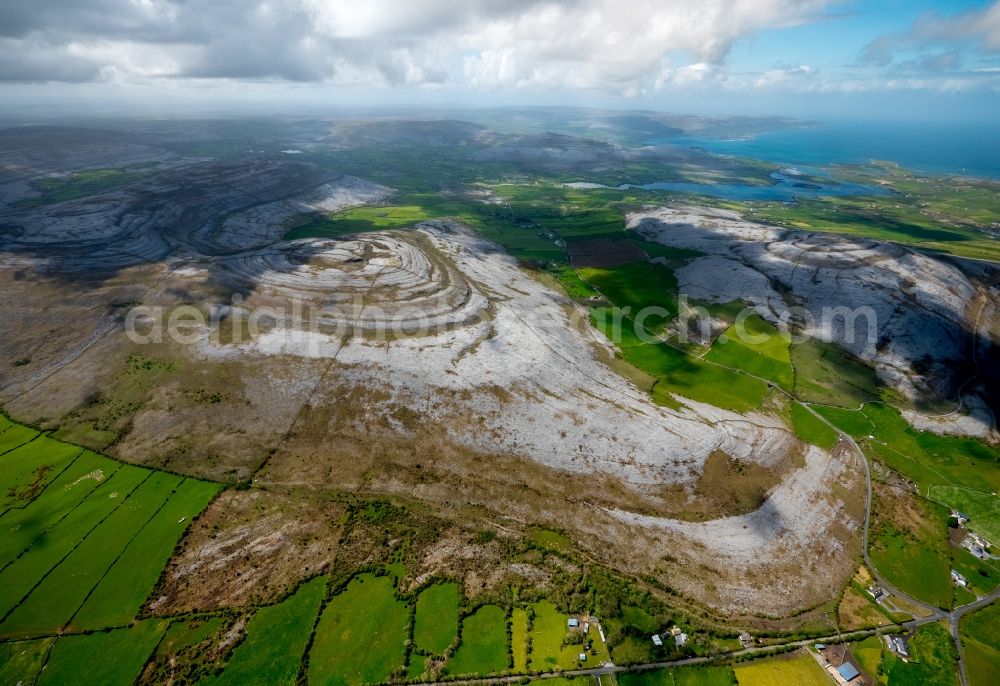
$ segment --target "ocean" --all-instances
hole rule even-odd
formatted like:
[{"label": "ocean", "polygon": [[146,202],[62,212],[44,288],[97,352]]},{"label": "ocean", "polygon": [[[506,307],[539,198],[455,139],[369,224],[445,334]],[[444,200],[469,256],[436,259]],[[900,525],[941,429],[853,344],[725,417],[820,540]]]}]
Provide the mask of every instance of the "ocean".
[{"label": "ocean", "polygon": [[657,139],[649,143],[682,145],[702,147],[713,153],[765,160],[788,165],[800,164],[820,166],[837,163],[858,164],[874,159],[890,161],[917,172],[950,175],[963,175],[1000,179],[1000,123],[985,123],[973,124],[858,122],[831,122],[821,124],[814,128],[779,130],[740,140],[726,140],[690,137]]}]

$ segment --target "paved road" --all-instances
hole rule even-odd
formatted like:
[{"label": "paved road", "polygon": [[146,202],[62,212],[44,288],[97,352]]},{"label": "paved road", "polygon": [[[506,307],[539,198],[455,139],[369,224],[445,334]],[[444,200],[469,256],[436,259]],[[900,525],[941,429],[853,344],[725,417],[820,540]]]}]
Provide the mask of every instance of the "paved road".
[{"label": "paved road", "polygon": [[[932,622],[948,620],[951,628],[951,634],[959,655],[958,666],[961,686],[969,686],[966,671],[963,647],[961,643],[958,624],[961,617],[1000,598],[1000,586],[988,595],[972,603],[956,608],[949,612],[924,602],[902,591],[885,580],[869,557],[869,537],[873,494],[871,470],[868,460],[856,441],[814,410],[809,404],[801,401],[793,394],[770,381],[741,369],[701,358],[661,337],[664,343],[692,357],[697,357],[710,364],[763,381],[776,391],[785,395],[793,402],[798,402],[819,420],[838,434],[852,449],[856,457],[863,464],[866,486],[865,510],[862,545],[863,559],[878,584],[894,595],[929,613],[926,617],[904,623],[904,626],[913,627]],[[973,360],[976,365],[976,373],[962,384],[959,390],[959,402],[961,408],[961,390],[980,372],[977,357],[978,341],[973,339]],[[981,316],[987,302],[985,298],[976,317],[975,330],[977,336]],[[675,665],[688,664],[707,659],[701,658],[692,658],[688,660],[663,664]],[[583,670],[579,674],[603,674],[599,669]],[[821,639],[812,640],[785,645],[804,645]],[[745,655],[747,651],[738,651],[727,656]],[[589,284],[599,295],[604,296],[596,286]],[[622,669],[615,666],[612,671]],[[586,282],[574,268],[578,276]],[[650,668],[658,666],[655,662]]]},{"label": "paved road", "polygon": [[963,648],[959,632],[959,620],[966,614],[987,605],[1000,598],[1000,586],[988,595],[968,604],[954,608],[949,612],[919,600],[899,589],[885,580],[881,575],[869,556],[869,538],[872,497],[872,482],[870,465],[860,447],[852,437],[840,431],[806,404],[805,406],[811,413],[840,434],[843,440],[849,444],[864,467],[866,486],[865,513],[862,544],[863,558],[877,583],[891,593],[928,612],[929,616],[902,624],[909,628],[936,621],[949,620],[950,632],[958,653],[958,668],[961,686],[969,686],[966,670]]}]

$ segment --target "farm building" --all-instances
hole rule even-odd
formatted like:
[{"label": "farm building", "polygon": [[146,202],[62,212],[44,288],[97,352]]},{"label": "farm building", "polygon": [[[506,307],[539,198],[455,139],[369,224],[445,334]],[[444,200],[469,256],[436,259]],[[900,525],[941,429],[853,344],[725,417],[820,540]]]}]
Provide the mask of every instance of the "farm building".
[{"label": "farm building", "polygon": [[848,682],[858,677],[860,674],[857,668],[848,661],[837,667],[837,671],[844,680]]},{"label": "farm building", "polygon": [[887,635],[885,638],[889,650],[894,653],[904,661],[908,661],[909,657],[909,647],[906,638],[902,636]]}]

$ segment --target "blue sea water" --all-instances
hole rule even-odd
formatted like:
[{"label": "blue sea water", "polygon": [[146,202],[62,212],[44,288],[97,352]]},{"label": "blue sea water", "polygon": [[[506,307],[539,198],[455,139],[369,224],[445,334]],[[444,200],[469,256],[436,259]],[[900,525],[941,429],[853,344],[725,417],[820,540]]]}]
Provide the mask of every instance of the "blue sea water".
[{"label": "blue sea water", "polygon": [[685,193],[704,194],[731,200],[746,201],[774,201],[789,202],[799,198],[839,196],[880,195],[889,194],[888,190],[878,186],[832,181],[823,183],[803,182],[798,176],[784,172],[776,172],[770,175],[776,182],[771,186],[756,186],[741,184],[704,184],[684,182],[657,182],[633,186],[625,185],[620,188],[636,187],[648,190],[664,190]]},{"label": "blue sea water", "polygon": [[726,140],[702,138],[681,138],[659,139],[651,143],[697,146],[713,153],[757,159],[792,165],[862,164],[874,159],[894,162],[917,172],[951,175],[956,174],[1000,179],[1000,120],[996,123],[934,123],[912,122],[893,123],[881,122],[834,122],[821,124],[813,128],[778,130],[739,140]]},{"label": "blue sea water", "polygon": [[[620,190],[634,188],[706,195],[735,201],[772,201],[791,202],[799,198],[830,196],[884,195],[892,192],[879,186],[857,184],[832,180],[821,170],[800,165],[800,167],[787,169],[770,174],[775,183],[765,186],[759,186],[743,184],[709,184],[686,182],[655,182],[643,184],[622,184],[616,188]],[[609,188],[601,184],[586,182],[566,183],[568,187],[584,189],[589,188]]]}]

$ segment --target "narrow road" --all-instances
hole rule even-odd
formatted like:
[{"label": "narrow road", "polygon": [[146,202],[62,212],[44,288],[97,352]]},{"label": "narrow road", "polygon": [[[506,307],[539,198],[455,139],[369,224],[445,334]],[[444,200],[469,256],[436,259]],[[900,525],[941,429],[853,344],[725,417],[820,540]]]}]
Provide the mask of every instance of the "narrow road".
[{"label": "narrow road", "polygon": [[[814,410],[809,403],[799,400],[794,394],[771,381],[746,371],[706,359],[668,341],[642,326],[645,331],[667,345],[685,354],[709,364],[765,382],[770,387],[802,406],[825,425],[832,429],[850,447],[863,466],[866,486],[865,509],[862,537],[862,549],[864,562],[879,585],[894,595],[928,612],[927,616],[903,623],[903,626],[914,628],[931,622],[949,620],[950,632],[958,654],[958,669],[961,686],[969,686],[959,628],[959,620],[967,613],[983,607],[1000,598],[1000,587],[977,601],[946,611],[917,599],[886,581],[872,561],[869,554],[869,540],[873,494],[871,470],[868,460],[855,440]],[[973,339],[973,359],[976,366],[976,374],[964,381],[959,390],[959,409],[962,403],[961,390],[980,373],[976,352],[978,345],[978,330],[982,314],[988,301],[984,299],[977,314]],[[679,661],[637,666],[631,669],[654,668],[658,666],[691,664],[720,658],[690,658]],[[608,302],[612,302],[597,287],[583,279],[575,267],[572,268],[578,277]],[[726,654],[730,657],[753,653],[756,648]],[[784,645],[805,645],[824,639],[811,639]],[[601,668],[587,670],[580,670],[579,674],[601,674]],[[612,671],[619,671],[624,668],[612,667]],[[635,323],[627,314],[624,318]],[[831,640],[838,637],[826,637]]]}]

